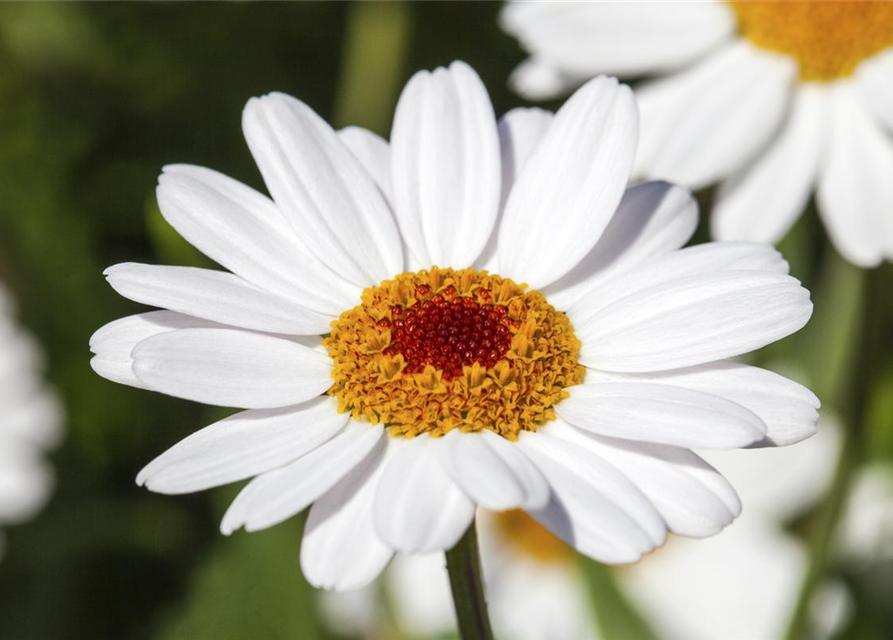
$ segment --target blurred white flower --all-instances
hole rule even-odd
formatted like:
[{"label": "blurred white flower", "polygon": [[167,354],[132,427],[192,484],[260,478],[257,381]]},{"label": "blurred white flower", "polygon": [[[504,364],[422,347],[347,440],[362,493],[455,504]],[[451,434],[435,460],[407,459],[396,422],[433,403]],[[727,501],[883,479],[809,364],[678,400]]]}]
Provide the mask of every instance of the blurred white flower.
[{"label": "blurred white flower", "polygon": [[278,93],[249,101],[243,115],[243,131],[274,200],[212,170],[189,166],[166,167],[157,192],[162,214],[184,237],[231,272],[122,263],[106,271],[111,286],[132,300],[168,309],[121,319],[99,330],[91,340],[94,369],[108,379],[205,403],[250,409],[199,431],[148,464],[137,480],[158,493],[187,493],[253,477],[224,516],[222,531],[262,530],[311,506],[302,545],[302,567],[311,584],[336,589],[358,588],[376,577],[396,552],[426,553],[452,548],[481,506],[496,512],[521,507],[562,540],[604,563],[632,562],[664,541],[668,530],[694,538],[715,534],[737,516],[741,506],[731,484],[689,449],[790,445],[814,434],[818,400],[803,387],[771,372],[726,360],[785,337],[805,325],[813,309],[807,292],[788,273],[787,263],[769,246],[717,242],[681,250],[695,228],[698,211],[690,193],[662,182],[626,189],[636,144],[637,116],[630,89],[609,78],[596,78],[575,93],[555,116],[539,110],[515,110],[496,122],[486,90],[470,66],[458,63],[412,77],[399,100],[390,144],[360,128],[336,133],[303,102]]},{"label": "blurred white flower", "polygon": [[853,479],[837,535],[836,552],[849,564],[862,568],[882,562],[893,562],[893,464],[886,462],[874,462],[859,470]]},{"label": "blurred white flower", "polygon": [[[56,444],[60,433],[62,410],[55,396],[45,385],[42,379],[42,362],[39,350],[33,339],[20,328],[15,320],[13,303],[4,287],[0,284],[0,527],[20,523],[31,518],[46,502],[53,485],[53,474],[44,456],[46,450]],[[4,546],[2,531],[0,529],[0,556]]]},{"label": "blurred white flower", "polygon": [[838,250],[856,265],[871,266],[893,258],[893,140],[893,4],[886,2],[745,2],[509,3],[502,15],[503,25],[532,55],[511,77],[515,89],[533,100],[557,95],[599,73],[666,77],[645,83],[636,91],[641,111],[641,141],[634,174],[700,188],[720,181],[711,227],[717,239],[775,242],[789,230],[815,189],[819,211]]}]

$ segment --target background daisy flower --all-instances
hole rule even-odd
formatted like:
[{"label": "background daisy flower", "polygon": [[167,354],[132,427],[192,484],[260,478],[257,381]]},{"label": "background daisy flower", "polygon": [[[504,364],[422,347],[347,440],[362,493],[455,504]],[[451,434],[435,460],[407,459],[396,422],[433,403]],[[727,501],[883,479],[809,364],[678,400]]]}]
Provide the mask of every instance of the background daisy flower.
[{"label": "background daisy flower", "polygon": [[[58,401],[42,380],[42,360],[37,345],[18,325],[14,317],[14,305],[5,288],[0,283],[0,526],[15,525],[31,518],[46,503],[53,486],[53,472],[44,458],[45,452],[56,444],[60,436],[61,412]],[[4,551],[4,539],[0,529],[0,556]]]},{"label": "background daisy flower", "polygon": [[157,188],[161,211],[177,232],[231,272],[125,263],[106,270],[109,283],[125,297],[165,309],[114,321],[91,339],[94,370],[113,380],[209,404],[247,409],[195,433],[150,463],[136,479],[154,492],[187,493],[250,478],[223,518],[222,531],[264,529],[310,507],[301,550],[302,570],[313,585],[341,590],[362,586],[379,574],[395,552],[424,553],[452,548],[471,524],[477,507],[495,511],[522,508],[560,539],[590,557],[609,563],[633,562],[665,540],[668,530],[691,537],[712,536],[732,521],[741,508],[732,486],[690,449],[789,445],[814,434],[817,400],[807,389],[771,372],[727,360],[789,335],[803,326],[813,310],[808,296],[776,252],[760,244],[712,243],[681,250],[696,225],[697,211],[689,192],[662,182],[626,188],[635,150],[637,118],[631,91],[610,78],[595,78],[553,115],[535,109],[510,112],[497,124],[485,88],[471,67],[460,63],[413,76],[399,100],[390,143],[357,128],[336,133],[304,103],[279,93],[249,101],[242,118],[245,136],[273,199],[206,168],[167,166]]},{"label": "background daisy flower", "polygon": [[868,267],[893,258],[893,189],[888,178],[893,171],[893,49],[893,5],[883,2],[744,2],[700,3],[511,3],[502,14],[502,24],[532,56],[515,71],[511,82],[520,93],[534,100],[557,95],[601,72],[629,76],[660,76],[636,88],[643,123],[635,175],[669,180],[698,189],[719,182],[712,219],[713,237],[724,240],[747,240],[774,243],[790,229],[814,191],[823,222],[837,249],[852,263]]}]

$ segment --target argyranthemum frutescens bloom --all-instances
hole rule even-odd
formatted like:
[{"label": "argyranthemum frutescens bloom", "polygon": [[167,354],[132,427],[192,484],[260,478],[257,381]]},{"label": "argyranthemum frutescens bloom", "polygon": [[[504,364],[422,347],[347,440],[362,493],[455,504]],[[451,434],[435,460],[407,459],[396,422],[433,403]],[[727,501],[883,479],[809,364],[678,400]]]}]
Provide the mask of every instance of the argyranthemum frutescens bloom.
[{"label": "argyranthemum frutescens bloom", "polygon": [[775,242],[789,230],[815,189],[819,212],[837,249],[852,263],[869,267],[893,258],[893,137],[893,4],[886,2],[742,2],[690,3],[510,3],[503,15],[504,26],[533,54],[512,76],[518,91],[534,99],[557,94],[600,72],[634,76],[667,75],[636,90],[642,117],[642,137],[634,173],[698,188],[721,181],[711,225],[717,239]]},{"label": "argyranthemum frutescens bloom", "polygon": [[[45,503],[52,487],[52,473],[43,457],[45,450],[55,444],[59,436],[61,410],[54,394],[47,389],[40,375],[41,359],[39,350],[31,337],[23,331],[13,316],[13,303],[0,283],[0,526],[19,523],[32,517]],[[0,556],[3,551],[3,537],[0,529]]]},{"label": "argyranthemum frutescens bloom", "polygon": [[812,312],[809,298],[776,252],[762,245],[714,243],[681,250],[696,225],[696,206],[687,191],[660,182],[625,189],[636,147],[637,114],[631,91],[610,78],[597,78],[579,90],[555,116],[539,110],[515,110],[496,123],[486,90],[472,69],[459,63],[412,77],[399,100],[390,144],[360,128],[335,132],[302,102],[278,93],[249,101],[243,114],[243,131],[273,199],[206,168],[168,166],[159,180],[158,199],[164,216],[184,237],[231,272],[123,263],[106,271],[111,286],[132,300],[168,309],[117,320],[93,336],[94,369],[113,380],[205,403],[249,409],[194,434],[149,464],[137,479],[156,492],[183,493],[250,478],[221,523],[224,533],[270,527],[311,505],[302,547],[303,570],[314,585],[343,589],[362,585],[378,575],[395,551],[422,552],[451,548],[467,528],[478,506],[492,510],[525,509],[561,539],[602,562],[631,562],[664,541],[667,529],[691,536],[713,535],[734,518],[741,508],[731,486],[688,448],[789,444],[813,434],[817,402],[811,392],[770,372],[724,360],[781,338],[801,328]]}]

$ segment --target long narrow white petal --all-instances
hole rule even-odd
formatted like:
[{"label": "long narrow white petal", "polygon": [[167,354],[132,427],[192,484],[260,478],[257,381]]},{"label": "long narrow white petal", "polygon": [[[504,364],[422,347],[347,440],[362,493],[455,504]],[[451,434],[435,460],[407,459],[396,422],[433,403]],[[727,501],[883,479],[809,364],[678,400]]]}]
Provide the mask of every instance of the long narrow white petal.
[{"label": "long narrow white petal", "polygon": [[724,271],[748,271],[787,274],[790,267],[778,251],[767,245],[752,243],[713,242],[701,244],[676,251],[672,251],[624,271],[592,288],[587,296],[568,310],[576,326],[584,326],[590,318],[607,307],[632,295],[687,278]]},{"label": "long narrow white petal", "polygon": [[247,186],[210,169],[187,165],[171,165],[164,168],[157,190],[158,203],[163,216],[181,235],[205,254],[226,268],[258,287],[281,296],[304,307],[335,315],[356,304],[361,290],[334,272],[308,249],[306,236],[299,237],[288,224],[281,211],[270,199]]},{"label": "long narrow white petal", "polygon": [[893,140],[877,125],[859,102],[851,82],[842,81],[836,84],[831,93],[830,133],[824,167],[821,171],[817,193],[819,209],[829,234],[836,247],[845,258],[857,265],[865,267],[875,266],[885,258],[893,258],[893,179]]},{"label": "long narrow white petal", "polygon": [[229,273],[198,268],[122,263],[109,268],[104,272],[110,285],[121,295],[135,301],[239,328],[276,333],[304,335],[318,335],[327,332],[335,316],[314,311],[262,290]]},{"label": "long narrow white petal", "polygon": [[666,528],[662,518],[638,488],[618,470],[598,456],[568,441],[547,435],[548,427],[535,433],[525,432],[519,436],[518,444],[540,469],[550,484],[553,496],[548,506],[542,510],[529,512],[532,516],[559,538],[583,553],[599,561],[611,563],[633,562],[646,552],[661,544],[666,537]]},{"label": "long narrow white petal", "polygon": [[477,432],[463,433],[454,429],[443,440],[444,447],[438,447],[438,459],[456,483],[476,504],[493,511],[501,511],[514,508],[531,509],[542,509],[549,500],[549,486],[539,470],[515,444],[486,429]]},{"label": "long narrow white petal", "polygon": [[820,402],[812,392],[795,382],[769,371],[737,362],[721,361],[688,368],[662,372],[633,374],[610,374],[602,372],[590,371],[587,376],[587,382],[612,381],[657,383],[695,390],[721,397],[744,407],[760,417],[767,428],[766,437],[750,446],[760,447],[786,446],[801,441],[815,434]]},{"label": "long narrow white petal", "polygon": [[351,126],[337,131],[338,136],[360,162],[385,196],[388,202],[392,202],[391,165],[391,154],[388,142],[380,136],[366,129],[359,127]]},{"label": "long narrow white petal", "polygon": [[306,346],[277,337],[227,329],[183,329],[153,336],[139,343],[133,350],[133,372],[148,388],[174,396],[214,405],[247,408],[276,408],[300,403],[323,393],[332,385],[330,375],[332,364],[330,358]]},{"label": "long narrow white petal", "polygon": [[725,177],[744,166],[769,140],[783,120],[796,73],[796,63],[789,57],[759,49],[745,40],[738,40],[687,71],[639,88],[636,95],[641,115],[641,143],[636,161],[636,174],[699,188]]},{"label": "long narrow white petal", "polygon": [[500,17],[503,28],[517,37],[525,49],[563,70],[584,77],[605,73],[621,76],[651,74],[680,67],[699,57],[731,35],[736,27],[732,12],[720,3],[673,3],[669,2],[552,3],[510,2],[506,4]]},{"label": "long narrow white petal", "polygon": [[498,128],[501,156],[502,182],[499,214],[487,244],[474,267],[492,272],[498,271],[497,249],[498,245],[498,234],[506,201],[513,186],[523,166],[540,141],[553,120],[553,113],[537,108],[514,108],[499,118]]},{"label": "long narrow white petal", "polygon": [[795,279],[782,274],[750,271],[722,271],[683,278],[629,295],[592,316],[577,332],[583,343],[579,358],[584,365],[602,370],[628,372],[655,371],[686,367],[747,353],[794,333],[805,325],[813,311],[808,293]]},{"label": "long narrow white petal", "polygon": [[499,231],[498,255],[501,274],[537,288],[553,282],[572,269],[596,243],[617,209],[628,180],[636,147],[638,120],[634,99],[629,88],[613,79],[602,77],[593,80],[576,92],[558,112],[545,134],[525,164],[509,196]]},{"label": "long narrow white petal", "polygon": [[556,421],[548,425],[550,434],[576,444],[598,455],[617,467],[645,494],[662,516],[670,530],[677,534],[692,537],[704,537],[716,534],[731,522],[741,511],[741,504],[733,487],[723,476],[701,458],[688,449],[613,439],[582,432],[569,425]]},{"label": "long narrow white petal", "polygon": [[423,552],[449,549],[459,540],[474,516],[474,505],[438,463],[434,447],[445,446],[426,435],[413,438],[402,444],[387,465],[377,491],[374,506],[374,518],[376,529],[384,542],[398,551]]},{"label": "long narrow white petal", "polygon": [[301,565],[305,578],[315,587],[342,591],[362,587],[378,576],[393,555],[393,551],[382,542],[375,529],[373,518],[373,503],[380,479],[394,450],[393,439],[386,438],[382,445],[312,505],[306,522],[301,547]]},{"label": "long narrow white petal", "polygon": [[761,440],[765,436],[767,427],[757,415],[732,401],[701,391],[649,382],[598,382],[568,388],[570,395],[556,406],[557,412],[565,421],[582,429],[605,436],[691,448],[740,448]]},{"label": "long narrow white petal", "polygon": [[347,426],[341,433],[299,459],[284,467],[259,476],[249,483],[238,495],[224,516],[220,530],[227,535],[242,527],[249,531],[261,530],[279,523],[297,514],[330,489],[364,460],[379,443],[383,434],[383,427],[356,423]]},{"label": "long narrow white petal", "polygon": [[243,114],[243,129],[248,144],[273,198],[297,234],[308,239],[308,247],[319,259],[355,285],[363,287],[375,284],[402,271],[403,259],[399,233],[383,196],[366,170],[325,121],[299,100],[283,94],[275,93],[248,101]]},{"label": "long narrow white petal", "polygon": [[686,189],[663,182],[654,181],[627,188],[614,216],[596,245],[567,275],[542,289],[552,305],[559,309],[567,309],[586,297],[603,282],[619,273],[651,258],[677,250],[687,242],[696,229],[698,220],[698,206],[691,193]]},{"label": "long narrow white petal", "polygon": [[400,226],[412,252],[438,266],[463,268],[471,265],[482,251],[491,233],[497,215],[500,193],[500,153],[494,113],[486,90],[477,74],[466,63],[454,62],[450,67],[416,73],[404,89],[397,106],[392,134],[392,169],[395,209]]},{"label": "long narrow white petal", "polygon": [[893,49],[886,50],[866,60],[857,68],[855,76],[857,87],[865,103],[872,111],[874,116],[893,133],[893,77]]},{"label": "long narrow white petal", "polygon": [[333,437],[347,423],[349,415],[337,413],[337,400],[325,395],[296,406],[281,409],[244,411],[220,421],[192,434],[149,463],[137,477],[137,484],[146,486],[152,491],[169,494],[190,493],[252,477],[270,471],[299,458]]},{"label": "long narrow white petal", "polygon": [[713,236],[721,240],[742,240],[775,243],[787,232],[804,208],[813,188],[822,154],[826,128],[825,113],[826,91],[823,86],[815,84],[801,84],[797,90],[793,108],[781,133],[752,164],[721,185],[712,214],[711,227]]},{"label": "long narrow white petal", "polygon": [[115,382],[139,388],[147,388],[132,371],[132,352],[136,344],[149,337],[178,329],[193,328],[226,328],[219,324],[166,310],[149,312],[121,318],[107,324],[96,331],[90,339],[90,349],[95,355],[91,360],[91,366],[99,375]]}]

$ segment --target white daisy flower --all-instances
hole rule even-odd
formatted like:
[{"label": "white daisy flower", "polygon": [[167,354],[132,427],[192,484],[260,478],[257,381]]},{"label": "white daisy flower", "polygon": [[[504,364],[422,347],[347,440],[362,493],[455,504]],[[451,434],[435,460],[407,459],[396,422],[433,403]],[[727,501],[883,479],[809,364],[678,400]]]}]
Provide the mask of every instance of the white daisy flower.
[{"label": "white daisy flower", "polygon": [[886,2],[741,2],[683,3],[511,3],[502,14],[503,24],[532,55],[516,71],[511,80],[518,91],[533,100],[557,95],[599,73],[667,76],[644,84],[636,91],[642,118],[641,142],[634,173],[700,188],[720,181],[712,222],[713,237],[724,240],[745,240],[775,243],[793,225],[813,191],[828,233],[840,252],[856,265],[873,266],[893,257],[893,138],[893,4]]},{"label": "white daisy flower", "polygon": [[[40,376],[42,363],[39,350],[31,337],[20,328],[13,317],[13,304],[4,288],[0,285],[0,527],[20,523],[29,519],[45,504],[53,485],[53,476],[50,468],[44,459],[44,451],[56,443],[60,432],[61,410],[54,394],[46,388]],[[0,556],[4,546],[2,531],[0,529]]]},{"label": "white daisy flower", "polygon": [[121,295],[165,310],[124,318],[101,328],[91,339],[95,371],[113,380],[204,403],[248,409],[192,435],[146,466],[137,479],[153,491],[184,494],[252,477],[223,518],[223,533],[267,528],[311,506],[302,544],[302,568],[313,585],[339,589],[363,586],[379,574],[395,552],[431,552],[453,547],[471,523],[476,509],[524,509],[562,540],[601,562],[631,563],[664,541],[668,530],[695,537],[715,534],[741,510],[732,486],[689,449],[789,445],[814,433],[818,401],[808,390],[773,373],[727,360],[789,335],[803,326],[813,311],[808,292],[787,274],[786,262],[769,246],[719,242],[680,250],[696,225],[696,205],[687,191],[660,182],[626,189],[636,143],[637,116],[631,90],[605,77],[583,86],[554,117],[540,110],[515,110],[496,123],[486,90],[472,68],[460,63],[412,77],[399,100],[390,143],[358,128],[335,132],[303,102],[278,93],[249,101],[242,120],[246,138],[273,200],[208,168],[167,166],[157,191],[162,214],[184,237],[231,272],[123,263],[107,270],[108,281]]}]

